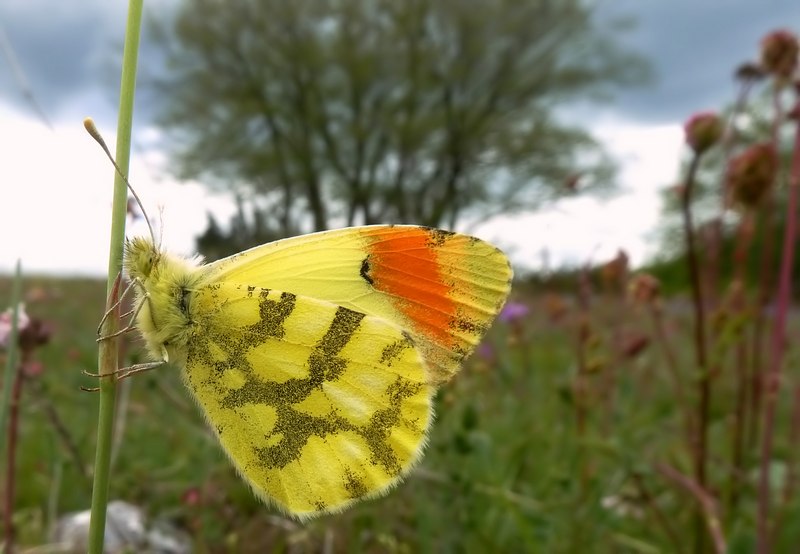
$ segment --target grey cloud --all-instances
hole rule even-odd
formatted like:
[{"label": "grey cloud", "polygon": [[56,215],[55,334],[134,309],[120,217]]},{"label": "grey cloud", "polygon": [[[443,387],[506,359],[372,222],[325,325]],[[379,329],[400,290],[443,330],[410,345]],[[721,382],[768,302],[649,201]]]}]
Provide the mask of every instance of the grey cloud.
[{"label": "grey cloud", "polygon": [[660,1],[635,0],[617,0],[603,4],[603,10],[610,14],[634,14],[639,25],[625,38],[625,42],[651,60],[656,76],[654,86],[623,91],[616,97],[615,110],[631,120],[653,123],[682,120],[692,113],[702,109],[721,108],[732,101],[736,92],[732,74],[742,62],[757,60],[760,38],[776,28],[787,28],[796,32],[800,29],[800,3],[796,0],[683,0]]},{"label": "grey cloud", "polygon": [[[622,35],[622,42],[651,60],[656,77],[650,86],[619,91],[610,109],[626,119],[646,123],[680,121],[697,110],[724,106],[733,99],[732,73],[739,63],[756,57],[760,38],[770,30],[780,27],[800,30],[800,1],[791,0],[605,0],[597,4],[598,15],[611,18],[615,15],[631,16],[639,21],[634,30]],[[0,4],[0,22],[43,109],[53,119],[87,112],[102,119],[102,114],[113,120],[113,82],[125,18],[125,3],[102,0],[82,0],[78,2],[60,2],[53,0],[8,0]],[[6,60],[0,58],[0,101],[21,110],[30,111]],[[149,10],[165,8],[175,0],[161,0],[147,4]],[[152,50],[144,49],[140,63],[145,63]],[[103,105],[98,105],[98,98],[107,98]]]},{"label": "grey cloud", "polygon": [[[32,0],[25,2],[17,0],[0,4],[0,22],[8,42],[32,92],[48,117],[57,120],[65,108],[81,97],[93,96],[92,91],[102,86],[104,67],[111,55],[115,38],[121,36],[124,25],[124,4],[97,1],[63,2]],[[7,58],[3,55],[0,59],[0,101],[22,111],[32,111]]]}]

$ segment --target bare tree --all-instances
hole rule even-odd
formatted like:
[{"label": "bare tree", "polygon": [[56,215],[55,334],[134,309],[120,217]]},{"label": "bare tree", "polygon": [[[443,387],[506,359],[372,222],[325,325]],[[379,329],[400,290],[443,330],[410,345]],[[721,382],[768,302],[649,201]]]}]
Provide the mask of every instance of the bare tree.
[{"label": "bare tree", "polygon": [[194,0],[182,3],[171,27],[159,33],[169,70],[157,80],[163,128],[170,130],[175,166],[182,177],[200,178],[231,188],[248,198],[258,198],[275,234],[325,229],[332,223],[400,222],[452,227],[458,219],[531,209],[564,192],[564,181],[581,173],[583,185],[595,185],[608,178],[610,166],[588,133],[560,122],[554,110],[576,100],[609,93],[612,87],[635,82],[644,75],[642,60],[617,48],[612,31],[598,29],[590,9],[583,0],[534,1],[498,0]]}]

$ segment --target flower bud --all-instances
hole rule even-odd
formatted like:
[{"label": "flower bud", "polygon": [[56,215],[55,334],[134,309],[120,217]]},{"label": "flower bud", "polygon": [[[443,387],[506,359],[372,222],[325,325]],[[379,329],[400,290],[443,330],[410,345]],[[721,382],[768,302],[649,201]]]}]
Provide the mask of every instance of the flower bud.
[{"label": "flower bud", "polygon": [[766,75],[765,69],[759,64],[752,62],[747,62],[742,64],[736,69],[735,74],[736,79],[743,82],[752,81],[758,81],[764,78]]},{"label": "flower bud", "polygon": [[629,296],[634,303],[650,305],[658,301],[660,294],[660,283],[657,278],[649,274],[641,273],[632,277],[628,285]]},{"label": "flower bud", "polygon": [[710,112],[704,112],[693,115],[685,124],[684,129],[687,143],[697,154],[701,154],[716,144],[721,137],[724,129],[723,122],[717,114]]},{"label": "flower bud", "polygon": [[761,42],[761,60],[763,68],[768,72],[781,79],[788,79],[793,75],[797,67],[800,48],[797,37],[791,32],[787,30],[778,30],[770,33],[763,38]]},{"label": "flower bud", "polygon": [[561,296],[554,293],[547,293],[544,298],[544,310],[549,320],[553,323],[557,323],[562,320],[567,313],[569,308],[564,300]]},{"label": "flower bud", "polygon": [[734,200],[746,208],[755,208],[766,195],[775,180],[778,169],[778,158],[776,150],[771,143],[761,143],[750,147],[730,160],[727,171],[727,184]]},{"label": "flower bud", "polygon": [[632,359],[636,357],[646,349],[650,345],[650,340],[648,336],[640,333],[629,332],[620,338],[618,346],[619,352],[624,359]]},{"label": "flower bud", "polygon": [[629,268],[629,258],[626,251],[619,249],[615,258],[605,263],[601,268],[601,273],[604,284],[608,290],[615,290],[622,291],[624,288],[624,284],[627,279]]}]

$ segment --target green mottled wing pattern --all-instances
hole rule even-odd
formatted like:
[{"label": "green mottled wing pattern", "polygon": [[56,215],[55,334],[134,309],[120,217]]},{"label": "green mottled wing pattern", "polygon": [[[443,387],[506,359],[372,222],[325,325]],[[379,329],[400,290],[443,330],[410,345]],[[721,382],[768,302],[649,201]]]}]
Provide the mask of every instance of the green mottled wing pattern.
[{"label": "green mottled wing pattern", "polygon": [[420,457],[432,417],[431,400],[434,391],[418,351],[409,335],[385,320],[316,299],[268,289],[225,282],[207,285],[192,295],[189,307],[194,331],[188,346],[184,377],[232,462],[259,495],[301,518],[341,509],[360,498],[379,494],[399,481]]}]

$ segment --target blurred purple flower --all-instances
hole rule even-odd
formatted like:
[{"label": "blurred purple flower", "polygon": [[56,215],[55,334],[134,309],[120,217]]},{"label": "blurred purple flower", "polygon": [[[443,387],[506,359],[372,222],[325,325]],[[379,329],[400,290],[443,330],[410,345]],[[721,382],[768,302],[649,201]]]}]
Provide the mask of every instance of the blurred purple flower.
[{"label": "blurred purple flower", "polygon": [[501,311],[498,317],[499,320],[505,323],[511,323],[523,320],[527,317],[530,312],[529,306],[521,302],[509,301]]},{"label": "blurred purple flower", "polygon": [[477,353],[480,358],[484,360],[489,362],[494,361],[495,357],[495,350],[493,345],[488,341],[484,341],[479,344],[477,349]]}]

